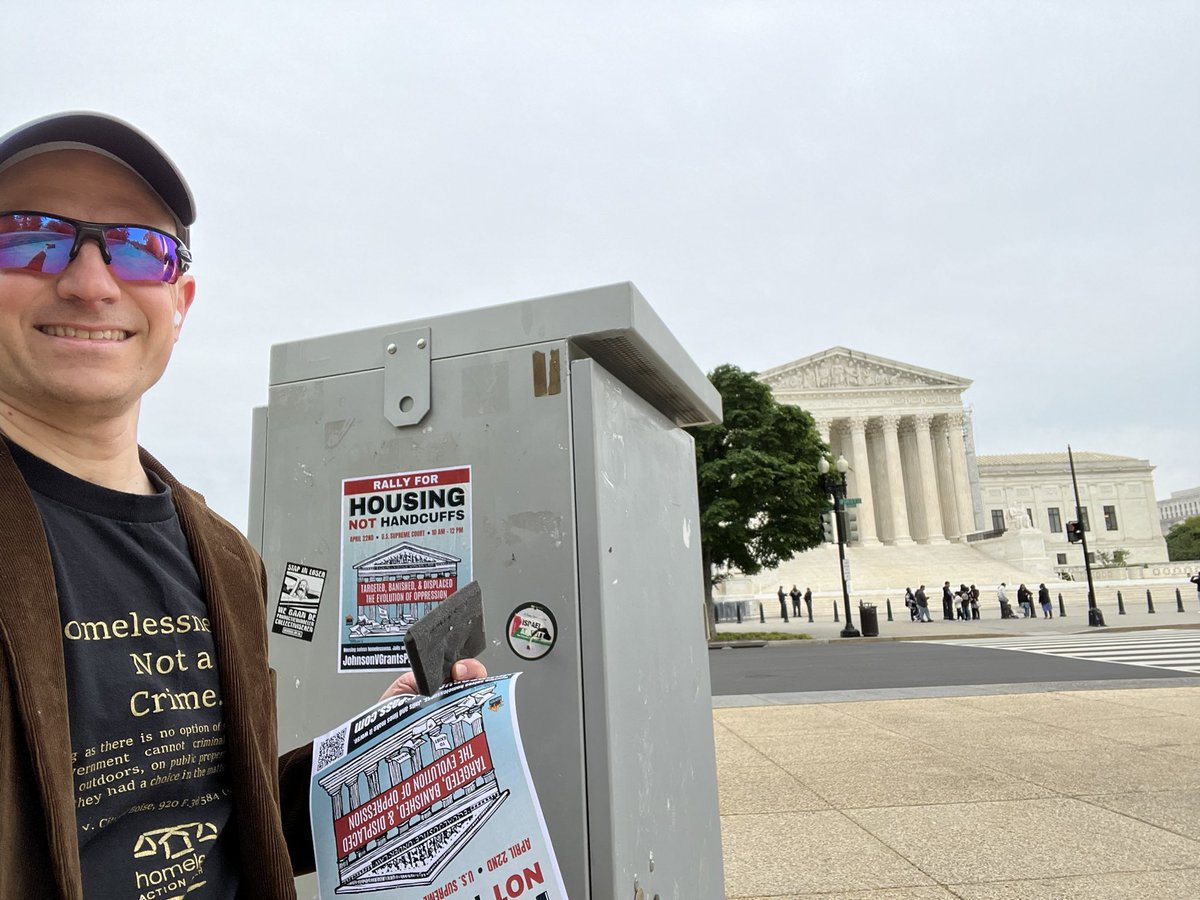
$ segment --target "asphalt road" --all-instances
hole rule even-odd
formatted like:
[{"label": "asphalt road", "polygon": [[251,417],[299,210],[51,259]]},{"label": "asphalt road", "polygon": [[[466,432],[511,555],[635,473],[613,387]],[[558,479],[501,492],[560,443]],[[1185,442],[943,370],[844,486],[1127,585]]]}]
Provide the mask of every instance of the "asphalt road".
[{"label": "asphalt road", "polygon": [[1185,672],[972,647],[951,646],[923,641],[903,641],[860,643],[816,643],[789,641],[769,644],[761,648],[709,650],[709,660],[713,696],[967,685],[1022,684],[1028,683],[1131,679],[1180,678]]}]

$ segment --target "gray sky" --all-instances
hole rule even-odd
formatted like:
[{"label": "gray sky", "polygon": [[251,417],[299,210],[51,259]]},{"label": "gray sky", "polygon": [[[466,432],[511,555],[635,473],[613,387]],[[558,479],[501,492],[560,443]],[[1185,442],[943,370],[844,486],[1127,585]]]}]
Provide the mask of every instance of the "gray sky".
[{"label": "gray sky", "polygon": [[1196,391],[1200,378],[1200,4],[1194,2],[903,2],[370,2],[204,3],[170,8],[112,0],[58,3],[51,17],[37,4],[6,5],[4,33],[23,36],[0,93],[0,132],[43,113],[70,108],[104,109],[146,129],[179,163],[197,195],[199,220],[192,234],[200,290],[169,372],[144,405],[142,442],[237,524],[246,523],[250,409],[266,402],[270,344],[630,279],[706,371],[725,361],[760,371],[838,344],[968,377],[979,453],[1082,449],[1147,457],[1156,467],[1157,496],[1200,484]]}]

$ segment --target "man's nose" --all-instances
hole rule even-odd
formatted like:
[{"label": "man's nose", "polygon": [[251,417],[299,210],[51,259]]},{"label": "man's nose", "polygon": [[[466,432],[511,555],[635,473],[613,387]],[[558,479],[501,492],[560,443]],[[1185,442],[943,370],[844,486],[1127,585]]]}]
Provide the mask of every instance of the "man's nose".
[{"label": "man's nose", "polygon": [[97,302],[110,302],[120,295],[120,287],[113,274],[110,266],[106,264],[98,242],[93,239],[84,239],[77,254],[60,275],[58,281],[59,294],[65,299],[73,299]]}]

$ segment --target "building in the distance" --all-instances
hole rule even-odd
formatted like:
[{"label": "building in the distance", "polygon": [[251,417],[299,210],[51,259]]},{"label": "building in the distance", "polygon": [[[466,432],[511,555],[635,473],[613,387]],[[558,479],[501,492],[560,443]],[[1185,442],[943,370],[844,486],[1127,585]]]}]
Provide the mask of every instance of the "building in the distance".
[{"label": "building in the distance", "polygon": [[[1151,464],[1144,459],[1084,451],[1073,452],[1079,495],[1081,518],[1092,562],[1112,561],[1119,550],[1129,563],[1151,563],[1167,561],[1167,552],[1158,521]],[[1042,532],[1050,562],[1056,570],[1079,564],[1078,553],[1067,541],[1066,522],[1076,520],[1076,506],[1067,452],[978,456],[977,461],[985,522],[993,529],[1003,530],[1017,526],[1020,517]]]},{"label": "building in the distance", "polygon": [[[1016,571],[1046,576],[1083,563],[1078,550],[1069,551],[1064,526],[1076,516],[1066,452],[975,457],[971,414],[961,396],[971,383],[969,379],[836,346],[759,374],[780,402],[801,406],[811,414],[834,455],[844,455],[849,463],[848,489],[864,554],[861,570],[895,571],[897,556],[867,553],[867,548],[927,546],[920,556],[936,562],[938,546],[948,548],[940,555],[966,569],[979,554],[1004,562]],[[1120,549],[1129,563],[1164,563],[1168,556],[1158,521],[1151,466],[1148,460],[1081,451],[1074,455],[1090,553],[1102,563]]]},{"label": "building in the distance", "polygon": [[1200,516],[1200,486],[1189,489],[1172,492],[1169,498],[1158,501],[1158,506],[1161,532],[1165,535],[1173,525],[1180,523],[1191,517]]}]

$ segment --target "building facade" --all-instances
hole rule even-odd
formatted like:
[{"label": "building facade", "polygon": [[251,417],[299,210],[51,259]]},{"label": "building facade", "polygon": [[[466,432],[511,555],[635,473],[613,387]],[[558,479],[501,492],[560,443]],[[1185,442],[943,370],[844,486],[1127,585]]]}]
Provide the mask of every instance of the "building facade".
[{"label": "building facade", "polygon": [[[982,550],[989,538],[1012,531],[1041,531],[1046,541],[1045,569],[1082,564],[1081,553],[1066,541],[1065,526],[1076,514],[1066,453],[975,456],[970,410],[962,402],[970,379],[838,347],[759,373],[779,402],[800,406],[811,414],[834,456],[844,455],[848,462],[848,496],[856,501],[860,545],[883,546],[970,544]],[[1158,563],[1167,559],[1154,492],[1152,466],[1144,459],[1079,451],[1074,455],[1090,552],[1097,556],[1127,550],[1129,563]]]},{"label": "building facade", "polygon": [[759,374],[780,402],[799,406],[812,414],[824,440],[849,462],[848,483],[849,496],[856,499],[862,545],[959,542],[980,529],[977,478],[971,456],[970,419],[961,399],[971,380],[863,353],[839,346]]},{"label": "building facade", "polygon": [[[1115,551],[1126,551],[1129,564],[1161,563],[1167,560],[1167,548],[1160,529],[1153,482],[1153,468],[1146,459],[1082,451],[1074,453],[1082,522],[1093,564],[1114,561]],[[1067,452],[979,456],[978,463],[984,516],[990,527],[1001,531],[1028,523],[1042,532],[1051,564],[1057,568],[1082,565],[1081,548],[1067,541],[1066,522],[1076,520],[1076,506]]]},{"label": "building facade", "polygon": [[1169,498],[1158,501],[1161,532],[1165,535],[1173,525],[1180,523],[1191,517],[1200,516],[1200,486],[1194,488],[1172,492]]}]

